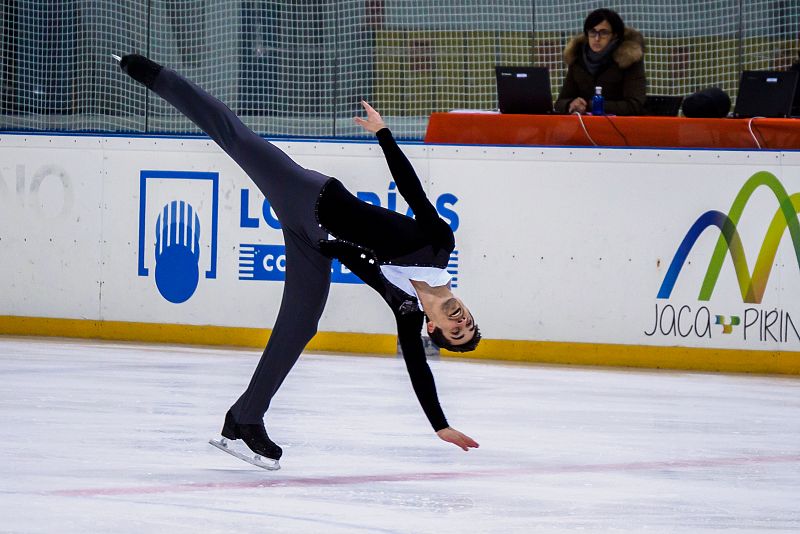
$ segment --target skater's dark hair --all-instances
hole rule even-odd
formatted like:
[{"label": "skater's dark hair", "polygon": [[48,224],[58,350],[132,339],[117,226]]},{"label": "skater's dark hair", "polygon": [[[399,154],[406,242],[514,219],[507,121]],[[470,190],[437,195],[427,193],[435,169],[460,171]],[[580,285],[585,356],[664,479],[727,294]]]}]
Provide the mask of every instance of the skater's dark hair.
[{"label": "skater's dark hair", "polygon": [[470,352],[475,350],[481,339],[481,335],[477,323],[475,323],[474,335],[468,342],[458,345],[452,343],[446,339],[441,328],[437,327],[431,332],[429,334],[429,338],[437,347],[445,349],[452,352]]}]

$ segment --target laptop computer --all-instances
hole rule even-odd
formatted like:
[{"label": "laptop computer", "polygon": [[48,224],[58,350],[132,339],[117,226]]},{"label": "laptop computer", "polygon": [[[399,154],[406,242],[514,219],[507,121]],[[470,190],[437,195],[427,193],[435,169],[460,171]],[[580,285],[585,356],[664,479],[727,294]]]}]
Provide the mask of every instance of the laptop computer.
[{"label": "laptop computer", "polygon": [[734,111],[734,117],[786,117],[791,116],[793,103],[800,73],[793,71],[744,71],[740,79],[739,90]]},{"label": "laptop computer", "polygon": [[681,107],[684,96],[654,95],[647,95],[644,107],[645,115],[652,116],[677,116]]},{"label": "laptop computer", "polygon": [[553,104],[548,67],[495,66],[497,85],[498,106],[501,113],[506,114],[548,114],[553,113]]},{"label": "laptop computer", "polygon": [[795,92],[791,115],[796,118],[800,116],[800,66],[796,62],[789,70],[799,73],[797,86]]}]

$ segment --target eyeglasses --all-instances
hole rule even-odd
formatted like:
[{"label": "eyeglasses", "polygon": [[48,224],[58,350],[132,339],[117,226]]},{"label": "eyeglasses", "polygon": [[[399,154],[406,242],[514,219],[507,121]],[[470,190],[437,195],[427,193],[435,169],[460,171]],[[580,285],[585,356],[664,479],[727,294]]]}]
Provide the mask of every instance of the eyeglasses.
[{"label": "eyeglasses", "polygon": [[595,39],[605,39],[612,35],[613,32],[605,29],[597,30],[592,29],[588,31],[588,37]]}]

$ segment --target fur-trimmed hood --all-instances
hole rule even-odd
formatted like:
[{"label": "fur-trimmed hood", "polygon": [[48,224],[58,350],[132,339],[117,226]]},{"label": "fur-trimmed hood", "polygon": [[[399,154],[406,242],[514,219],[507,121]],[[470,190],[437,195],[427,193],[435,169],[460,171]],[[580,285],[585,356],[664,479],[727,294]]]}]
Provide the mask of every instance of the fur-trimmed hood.
[{"label": "fur-trimmed hood", "polygon": [[[645,46],[642,34],[638,31],[630,27],[626,27],[622,41],[612,55],[613,59],[621,69],[626,69],[635,63],[643,59]],[[587,37],[581,32],[569,42],[564,51],[564,59],[567,65],[573,65],[582,55],[582,47],[587,41]]]}]

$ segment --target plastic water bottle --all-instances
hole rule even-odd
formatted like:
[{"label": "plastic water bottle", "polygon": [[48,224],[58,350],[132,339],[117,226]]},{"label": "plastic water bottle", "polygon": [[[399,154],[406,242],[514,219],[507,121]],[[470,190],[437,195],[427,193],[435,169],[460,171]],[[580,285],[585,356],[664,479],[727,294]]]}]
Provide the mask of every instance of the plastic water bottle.
[{"label": "plastic water bottle", "polygon": [[604,98],[602,95],[602,87],[596,85],[595,90],[595,94],[592,100],[592,115],[604,115]]}]

